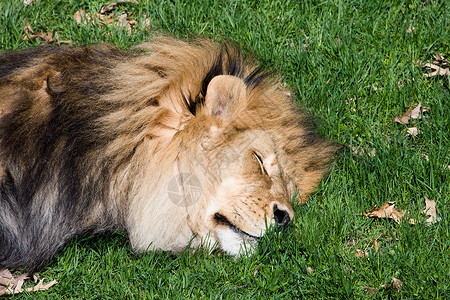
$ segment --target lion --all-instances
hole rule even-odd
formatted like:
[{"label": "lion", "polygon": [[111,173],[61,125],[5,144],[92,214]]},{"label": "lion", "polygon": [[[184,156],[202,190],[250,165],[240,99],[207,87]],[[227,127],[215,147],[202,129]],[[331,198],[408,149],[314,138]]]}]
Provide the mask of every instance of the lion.
[{"label": "lion", "polygon": [[158,250],[180,253],[187,248],[217,249],[231,255],[240,255],[253,252],[259,240],[271,226],[285,226],[294,220],[291,196],[299,190],[299,202],[303,203],[328,171],[336,148],[333,144],[315,133],[309,118],[294,105],[289,92],[280,83],[280,78],[272,72],[265,72],[249,55],[245,55],[232,43],[219,44],[203,38],[186,41],[164,36],[157,36],[127,52],[106,44],[64,47],[39,47],[18,52],[0,54],[0,268],[23,267],[32,272],[43,268],[73,236],[118,231],[125,232],[135,252]]}]

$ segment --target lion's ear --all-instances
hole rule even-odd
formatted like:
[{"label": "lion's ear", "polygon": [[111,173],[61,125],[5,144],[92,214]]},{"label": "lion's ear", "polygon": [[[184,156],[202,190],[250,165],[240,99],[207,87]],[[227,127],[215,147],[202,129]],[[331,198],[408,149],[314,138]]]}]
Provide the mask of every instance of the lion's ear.
[{"label": "lion's ear", "polygon": [[242,110],[246,108],[247,89],[244,81],[237,77],[228,75],[221,75],[213,78],[208,85],[205,100],[205,105],[206,107],[205,112],[210,115],[225,118],[233,118]]}]

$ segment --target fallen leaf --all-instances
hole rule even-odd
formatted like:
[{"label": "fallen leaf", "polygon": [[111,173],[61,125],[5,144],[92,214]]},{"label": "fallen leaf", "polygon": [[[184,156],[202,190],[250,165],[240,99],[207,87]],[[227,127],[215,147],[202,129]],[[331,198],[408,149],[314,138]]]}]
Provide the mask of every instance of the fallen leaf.
[{"label": "fallen leaf", "polygon": [[377,251],[378,251],[379,247],[380,246],[378,241],[375,239],[374,242],[374,250]]},{"label": "fallen leaf", "polygon": [[412,110],[410,118],[411,117],[413,119],[421,119],[424,111],[425,112],[426,112],[430,110],[430,108],[425,106],[422,107],[421,103],[420,103]]},{"label": "fallen leaf", "polygon": [[25,289],[25,290],[30,292],[33,291],[38,291],[47,290],[52,286],[58,283],[56,282],[58,281],[54,280],[46,284],[43,284],[44,279],[41,279],[37,285],[33,287]]},{"label": "fallen leaf", "polygon": [[114,10],[114,9],[117,5],[119,3],[115,2],[113,3],[112,3],[106,6],[103,6],[100,11],[100,14],[106,14],[104,13],[109,12],[113,10]]},{"label": "fallen leaf", "polygon": [[426,223],[429,225],[430,225],[437,222],[441,220],[441,218],[438,218],[436,215],[436,204],[434,200],[432,200],[428,199],[425,195],[425,202],[426,208],[421,212],[428,216],[430,217],[426,219]]},{"label": "fallen leaf", "polygon": [[422,65],[422,68],[426,69],[427,73],[423,75],[426,77],[445,76],[450,76],[450,65],[449,61],[440,54],[435,54],[434,56],[433,54],[433,59],[432,63],[426,63]]},{"label": "fallen leaf", "polygon": [[[27,279],[30,279],[27,273],[21,275],[16,278],[12,275],[8,269],[0,270],[0,295],[9,295],[21,293],[25,291],[32,292],[36,291],[47,290],[58,282],[54,280],[46,284],[43,283],[45,279],[42,279],[34,286],[26,288],[22,288],[24,284]],[[33,276],[35,282],[38,280],[37,276]]]},{"label": "fallen leaf", "polygon": [[371,295],[375,294],[378,290],[378,288],[371,287],[365,286],[362,288],[365,290],[366,294]]},{"label": "fallen leaf", "polygon": [[67,44],[72,42],[73,41],[67,40],[59,41],[59,35],[57,31],[53,34],[47,27],[47,32],[41,31],[39,33],[35,33],[31,27],[30,24],[26,24],[23,30],[24,30],[24,34],[22,35],[22,39],[25,40],[31,39],[32,40],[37,40],[42,41],[45,43],[52,43]]},{"label": "fallen leaf", "polygon": [[397,292],[400,292],[401,286],[402,288],[402,282],[398,279],[394,277],[391,277],[391,278],[393,281],[392,288],[393,286],[396,290],[397,288]]},{"label": "fallen leaf", "polygon": [[57,43],[60,44],[71,44],[72,42],[72,40],[58,40]]},{"label": "fallen leaf", "polygon": [[[80,11],[76,11],[73,16],[77,23],[77,24],[81,24],[82,20],[82,16],[85,16],[85,14],[84,10],[78,10]],[[85,26],[87,23],[86,21]]]},{"label": "fallen leaf", "polygon": [[376,206],[370,210],[363,213],[364,216],[372,218],[384,218],[393,219],[395,222],[400,223],[400,219],[404,216],[405,212],[406,211],[401,211],[397,210],[394,206],[396,202],[387,202],[379,208]]},{"label": "fallen leaf", "polygon": [[150,18],[147,17],[145,13],[143,15],[144,19],[141,25],[141,27],[147,29],[147,30],[151,30],[151,23]]},{"label": "fallen leaf", "polygon": [[130,34],[132,29],[131,27],[131,23],[128,20],[128,15],[125,13],[123,13],[119,15],[118,19],[118,23],[117,23],[119,27],[123,27],[127,29],[128,34]]},{"label": "fallen leaf", "polygon": [[411,23],[410,24],[406,32],[408,33],[412,33],[415,29],[415,27],[413,27]]},{"label": "fallen leaf", "polygon": [[13,285],[14,287],[14,293],[20,293],[23,291],[22,287],[26,279],[30,279],[29,278],[27,273],[23,274],[21,274],[18,278],[13,281],[15,282],[11,282],[10,285],[10,286]]},{"label": "fallen leaf", "polygon": [[[105,27],[107,24],[116,25],[116,26],[126,28],[128,34],[131,34],[133,26],[134,26],[138,23],[136,20],[127,18],[129,17],[126,11],[122,11],[119,15],[113,12],[118,4],[126,2],[134,3],[138,3],[137,1],[127,0],[120,0],[102,7],[99,13],[95,13],[93,14],[87,13],[82,10],[75,12],[73,16],[76,21],[79,25],[88,25],[88,24],[96,26]],[[150,22],[144,13],[144,20],[142,26],[147,26],[150,30]]]},{"label": "fallen leaf", "polygon": [[376,155],[376,151],[375,148],[373,148],[369,151],[364,149],[365,148],[359,147],[354,147],[354,146],[351,148],[353,155],[360,156],[362,156],[366,155],[372,157],[374,157]]},{"label": "fallen leaf", "polygon": [[413,137],[417,136],[418,135],[418,131],[417,127],[410,127],[412,128],[408,128],[407,131],[407,135],[409,135]]},{"label": "fallen leaf", "polygon": [[100,14],[104,14],[108,12],[110,12],[114,10],[118,4],[123,3],[131,3],[138,4],[138,1],[134,0],[117,0],[117,1],[110,4],[106,6],[103,6],[100,11]]},{"label": "fallen leaf", "polygon": [[368,286],[363,287],[368,295],[372,295],[376,293],[378,291],[382,289],[387,290],[395,289],[398,292],[400,292],[402,286],[402,282],[398,279],[394,277],[390,277],[393,281],[393,283],[379,285],[381,286],[379,288],[371,287],[366,287]]},{"label": "fallen leaf", "polygon": [[[355,250],[355,255],[358,257],[364,258],[369,256],[369,252],[367,251],[365,251],[358,249]],[[380,246],[378,241],[377,240],[381,235],[377,238],[372,240],[374,244],[373,249],[376,251],[374,252],[378,251],[379,247]]]},{"label": "fallen leaf", "polygon": [[[450,165],[442,165],[443,168],[449,170],[450,170]],[[429,159],[428,155],[424,154],[423,155],[424,159],[427,161],[429,161]]]},{"label": "fallen leaf", "polygon": [[23,0],[24,5],[27,6],[28,6],[34,2],[36,2],[39,0]]},{"label": "fallen leaf", "polygon": [[82,25],[89,25],[87,24],[95,25],[99,24],[101,27],[101,21],[106,21],[106,16],[99,13],[92,14],[88,13],[87,14],[84,10],[80,10],[75,12],[73,16],[77,23],[77,24]]},{"label": "fallen leaf", "polygon": [[363,251],[359,249],[356,249],[355,251],[355,255],[358,257],[365,258],[363,257],[368,257],[369,255],[368,251]]},{"label": "fallen leaf", "polygon": [[423,75],[426,77],[434,77],[439,75],[440,76],[449,76],[450,74],[450,70],[447,68],[443,68],[437,65],[431,63],[427,63],[422,67],[427,68],[432,71],[431,73],[429,72]]},{"label": "fallen leaf", "polygon": [[38,36],[39,37],[43,40],[50,43],[53,42],[53,36],[51,32],[49,31],[46,33],[42,31],[41,31]]},{"label": "fallen leaf", "polygon": [[415,108],[411,110],[411,104],[408,109],[402,116],[398,116],[395,118],[395,122],[402,124],[406,124],[408,123],[410,119],[422,119],[423,115],[423,113],[428,111],[431,109],[428,107],[423,107],[420,102]]},{"label": "fallen leaf", "polygon": [[30,25],[31,24],[26,24],[24,28],[24,32],[28,34],[31,33],[33,33],[33,31]]},{"label": "fallen leaf", "polygon": [[0,285],[2,285],[6,286],[10,284],[11,280],[13,280],[13,276],[12,275],[8,269],[3,269],[5,270],[0,270]]},{"label": "fallen leaf", "polygon": [[260,264],[256,266],[254,271],[253,276],[255,277],[258,271],[258,270],[261,266],[261,264]]},{"label": "fallen leaf", "polygon": [[397,290],[397,292],[401,292],[400,291],[402,284],[402,282],[398,279],[394,277],[392,277],[390,278],[394,281],[393,282],[392,284],[384,284],[379,287],[384,289],[389,290],[393,288]]}]

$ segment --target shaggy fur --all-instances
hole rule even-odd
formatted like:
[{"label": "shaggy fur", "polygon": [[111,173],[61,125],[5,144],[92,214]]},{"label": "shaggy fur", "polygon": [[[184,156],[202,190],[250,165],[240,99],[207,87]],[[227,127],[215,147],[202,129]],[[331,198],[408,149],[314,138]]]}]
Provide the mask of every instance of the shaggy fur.
[{"label": "shaggy fur", "polygon": [[75,235],[120,230],[126,232],[135,251],[158,249],[178,252],[189,246],[217,247],[230,254],[240,255],[243,247],[253,248],[269,224],[287,225],[294,216],[288,195],[298,187],[302,201],[316,188],[335,149],[330,143],[314,134],[306,117],[295,108],[287,92],[281,88],[277,79],[262,72],[252,61],[244,59],[238,49],[229,45],[220,46],[202,39],[187,42],[164,37],[155,37],[151,42],[139,46],[131,52],[123,52],[112,46],[103,44],[85,47],[40,48],[0,55],[0,269],[21,266],[34,271],[44,266],[61,247]]}]

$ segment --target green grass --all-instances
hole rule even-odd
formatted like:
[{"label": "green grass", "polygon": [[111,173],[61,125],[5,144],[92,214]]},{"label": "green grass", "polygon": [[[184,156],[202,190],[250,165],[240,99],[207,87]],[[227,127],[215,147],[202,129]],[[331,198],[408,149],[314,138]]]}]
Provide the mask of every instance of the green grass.
[{"label": "green grass", "polygon": [[[157,252],[134,255],[125,237],[119,234],[102,238],[97,237],[79,238],[72,242],[40,274],[49,280],[56,279],[59,283],[47,291],[19,295],[14,298],[97,298],[101,299],[136,298],[287,298],[450,299],[450,170],[441,166],[450,164],[449,78],[424,78],[422,69],[416,66],[416,61],[428,62],[436,52],[450,58],[450,13],[447,1],[292,1],[270,0],[216,1],[140,0],[138,4],[122,3],[116,11],[127,10],[130,19],[143,20],[145,15],[150,18],[151,30],[134,28],[131,35],[115,26],[78,26],[72,15],[80,9],[93,13],[109,2],[78,0],[59,1],[41,0],[27,7],[17,1],[0,1],[0,51],[21,49],[38,45],[40,41],[22,39],[24,25],[29,22],[34,32],[45,31],[58,32],[60,40],[72,40],[74,45],[105,41],[126,49],[159,32],[167,32],[178,37],[202,35],[218,40],[231,39],[248,49],[265,65],[280,72],[295,93],[295,101],[306,108],[317,118],[319,132],[343,146],[330,175],[306,205],[295,207],[296,221],[280,234],[271,234],[264,239],[254,256],[236,259],[225,256],[207,256],[203,253],[175,255]],[[436,201],[438,213],[442,220],[432,226],[399,224],[384,220],[367,219],[357,214],[388,201],[396,201],[396,208],[407,210],[411,217],[420,219],[425,196]],[[431,107],[425,119],[415,123],[421,133],[415,138],[405,137],[407,127],[394,122],[395,116],[405,112],[411,102]],[[391,276],[402,280],[401,290],[381,290],[373,295],[366,295],[363,286],[375,287],[392,282]],[[376,149],[376,156],[353,156],[347,145]],[[361,259],[355,255],[356,249],[369,250],[369,256]],[[374,251],[372,239],[378,238],[381,245],[378,251]],[[407,34],[410,23],[416,29]],[[424,159],[423,154],[429,155],[429,162]]]}]

